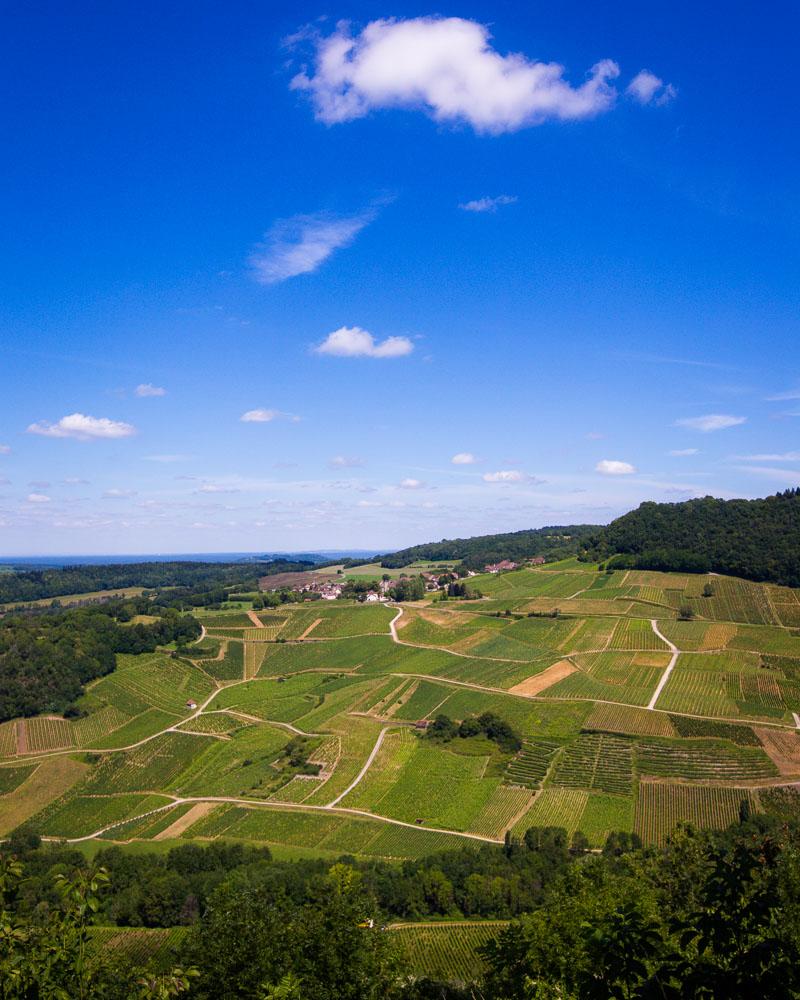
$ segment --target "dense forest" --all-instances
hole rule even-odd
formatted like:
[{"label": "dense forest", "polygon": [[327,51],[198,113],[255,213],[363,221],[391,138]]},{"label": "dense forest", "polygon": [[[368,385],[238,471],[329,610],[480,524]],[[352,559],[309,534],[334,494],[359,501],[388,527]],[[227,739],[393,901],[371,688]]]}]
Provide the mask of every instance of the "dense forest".
[{"label": "dense forest", "polygon": [[581,558],[592,560],[612,558],[609,564],[614,567],[703,572],[713,571],[759,581],[768,581],[791,586],[800,586],[800,488],[762,499],[750,500],[723,500],[707,497],[674,504],[647,502],[583,540]]},{"label": "dense forest", "polygon": [[[598,525],[573,525],[569,526],[554,526],[514,532],[480,536],[464,539],[459,538],[418,545],[374,558],[385,568],[402,568],[416,561],[459,560],[471,569],[480,570],[486,565],[506,559],[516,561],[537,556],[556,559],[574,555],[581,543],[598,532]],[[351,561],[348,565],[358,565],[357,561]]]},{"label": "dense forest", "polygon": [[162,562],[78,566],[0,574],[0,604],[24,602],[106,590],[121,590],[130,586],[153,590],[176,587],[188,588],[197,591],[205,591],[227,587],[237,587],[244,590],[256,590],[259,577],[278,573],[302,571],[313,567],[313,562],[274,560],[266,563]]},{"label": "dense forest", "polygon": [[[116,654],[152,652],[160,645],[172,643],[185,644],[199,637],[201,630],[196,620],[173,609],[154,606],[145,598],[118,600],[73,610],[10,614],[0,620],[0,721],[47,712],[60,713],[70,710],[88,682],[111,672],[116,667]],[[158,617],[156,621],[145,623],[131,623],[132,616],[142,612]]]},{"label": "dense forest", "polygon": [[[531,829],[520,842],[456,850],[402,865],[357,862],[344,856],[335,865],[319,860],[275,861],[266,849],[221,844],[180,846],[164,853],[129,854],[114,846],[97,854],[89,873],[82,853],[60,845],[41,846],[33,833],[21,830],[11,837],[0,860],[3,933],[0,937],[0,976],[3,1000],[55,997],[113,1000],[184,995],[199,1000],[626,1000],[708,998],[781,1000],[800,996],[800,831],[791,802],[785,817],[742,814],[738,824],[717,834],[679,827],[664,848],[642,848],[631,835],[611,834],[601,854],[588,853],[558,828]],[[384,925],[393,918],[496,916],[514,918],[483,950],[487,970],[482,982],[463,987],[413,978]],[[89,948],[88,923],[190,927],[170,966],[142,968]]]}]

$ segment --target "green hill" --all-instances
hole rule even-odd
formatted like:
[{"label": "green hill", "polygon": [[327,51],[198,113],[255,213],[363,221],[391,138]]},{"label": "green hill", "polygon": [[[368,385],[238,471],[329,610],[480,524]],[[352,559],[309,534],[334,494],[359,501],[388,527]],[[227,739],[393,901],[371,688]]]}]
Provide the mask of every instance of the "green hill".
[{"label": "green hill", "polygon": [[710,497],[678,503],[645,502],[637,509],[617,519],[585,540],[581,555],[587,560],[608,559],[613,567],[698,572],[715,572],[791,586],[800,586],[800,489],[793,489],[766,498],[751,500],[722,500]]},{"label": "green hill", "polygon": [[[571,525],[567,526],[551,526],[535,529],[465,538],[446,539],[436,542],[417,545],[375,558],[385,568],[401,568],[418,561],[461,560],[470,569],[481,569],[488,563],[494,563],[505,559],[516,561],[541,555],[551,559],[563,558],[575,554],[579,547],[598,532],[599,528],[595,525]],[[358,565],[354,560],[350,565]]]}]

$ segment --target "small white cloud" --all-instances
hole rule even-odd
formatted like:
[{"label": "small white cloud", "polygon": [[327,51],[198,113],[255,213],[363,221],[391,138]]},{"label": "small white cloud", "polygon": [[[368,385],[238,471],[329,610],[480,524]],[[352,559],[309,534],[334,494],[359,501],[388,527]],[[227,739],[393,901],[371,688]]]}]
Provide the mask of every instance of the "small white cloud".
[{"label": "small white cloud", "polygon": [[652,104],[662,106],[668,103],[676,97],[678,91],[670,84],[665,84],[663,80],[648,70],[642,70],[633,78],[626,89],[626,94],[642,105]]},{"label": "small white cloud", "polygon": [[79,413],[75,413],[63,417],[55,423],[42,421],[29,425],[27,429],[28,433],[55,438],[71,438],[83,441],[99,439],[116,439],[130,436],[136,433],[136,429],[130,424],[105,418],[97,418]]},{"label": "small white cloud", "polygon": [[592,431],[593,432],[588,432],[585,436],[587,440],[591,440],[595,441],[604,439],[606,437],[603,433]]},{"label": "small white cloud", "polygon": [[411,490],[423,489],[426,483],[414,478],[404,478],[399,485],[400,489]]},{"label": "small white cloud", "polygon": [[712,432],[744,424],[748,418],[722,414],[709,414],[697,417],[677,419],[674,425],[706,433]]},{"label": "small white cloud", "polygon": [[111,488],[103,492],[103,498],[108,499],[125,499],[137,495],[137,491],[130,489]]},{"label": "small white cloud", "polygon": [[671,450],[667,453],[673,457],[686,457],[695,455],[699,453],[699,449],[695,448],[687,448],[683,449],[677,449]]},{"label": "small white cloud", "polygon": [[359,327],[341,327],[327,336],[325,340],[314,349],[315,353],[341,357],[365,357],[385,359],[405,356],[413,352],[413,344],[409,338],[402,336],[391,336],[378,343],[371,333]]},{"label": "small white cloud", "polygon": [[483,475],[483,480],[488,483],[519,483],[525,481],[528,477],[522,472],[518,470],[502,470],[494,472],[488,472]]},{"label": "small white cloud", "polygon": [[736,460],[748,462],[800,462],[800,451],[791,451],[783,453],[768,453],[748,455],[735,456]]},{"label": "small white cloud", "polygon": [[486,213],[495,212],[498,208],[516,203],[519,199],[515,196],[503,195],[492,197],[487,196],[460,204],[459,208],[465,211],[476,213]]},{"label": "small white cloud", "polygon": [[139,384],[135,389],[135,395],[142,398],[151,397],[162,397],[166,395],[166,388],[155,386],[149,383],[144,384]]},{"label": "small white cloud", "polygon": [[357,215],[346,217],[321,213],[297,216],[276,222],[250,256],[250,263],[257,281],[262,284],[274,284],[299,275],[314,272],[336,250],[350,245],[361,230],[375,218],[376,210],[370,209]]},{"label": "small white cloud", "polygon": [[73,476],[69,476],[65,477],[63,481],[64,485],[89,485],[89,481],[83,478]]},{"label": "small white cloud", "polygon": [[277,419],[286,419],[292,422],[299,422],[300,417],[279,410],[259,408],[247,411],[239,418],[241,422],[252,423],[264,423],[271,422]]},{"label": "small white cloud", "polygon": [[51,498],[46,495],[38,493],[30,493],[27,497],[27,502],[33,504],[43,504],[51,502]]},{"label": "small white cloud", "polygon": [[328,463],[329,467],[334,468],[355,468],[362,467],[364,463],[363,459],[353,456],[337,455],[330,459]]},{"label": "small white cloud", "polygon": [[532,60],[517,52],[504,56],[491,46],[489,29],[473,20],[431,17],[374,20],[355,36],[343,21],[329,37],[312,36],[316,46],[314,73],[302,72],[293,78],[291,88],[310,93],[317,119],[331,125],[364,117],[373,110],[399,108],[422,110],[438,121],[456,125],[466,122],[480,133],[498,134],[537,125],[549,120],[573,121],[589,118],[612,109],[617,94],[611,82],[620,74],[616,63],[606,58],[593,65],[585,82],[574,88],[564,77],[564,66]]},{"label": "small white cloud", "polygon": [[596,464],[595,469],[600,474],[613,476],[628,475],[636,473],[636,469],[632,464],[623,461],[606,459],[600,461]]},{"label": "small white cloud", "polygon": [[461,452],[454,455],[451,459],[451,463],[455,465],[469,465],[474,464],[478,461],[474,454],[467,452]]},{"label": "small white cloud", "polygon": [[0,455],[6,455],[10,454],[12,449],[9,445],[4,444],[0,444]]},{"label": "small white cloud", "polygon": [[379,501],[359,500],[356,505],[357,507],[362,508],[378,508],[384,505]]}]

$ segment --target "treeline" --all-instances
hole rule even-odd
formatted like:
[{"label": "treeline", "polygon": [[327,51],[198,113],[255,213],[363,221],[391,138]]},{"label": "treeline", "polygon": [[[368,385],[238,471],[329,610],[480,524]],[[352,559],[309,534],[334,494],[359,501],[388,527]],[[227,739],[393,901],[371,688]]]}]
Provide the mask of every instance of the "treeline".
[{"label": "treeline", "polygon": [[[456,851],[400,865],[358,863],[345,856],[332,867],[321,861],[276,862],[267,851],[235,845],[182,846],[164,855],[127,855],[115,847],[97,854],[95,875],[84,873],[81,853],[55,845],[43,849],[21,834],[13,838],[0,866],[4,934],[0,936],[0,976],[4,1000],[69,996],[92,1000],[116,1000],[183,995],[200,1000],[437,1000],[610,1000],[790,998],[800,996],[800,831],[796,819],[743,813],[740,823],[717,834],[680,827],[663,848],[642,848],[631,835],[612,835],[600,855],[569,847],[564,829],[531,829],[521,841]],[[414,979],[384,925],[394,917],[422,916],[511,915],[515,920],[482,950],[488,970],[479,983],[464,986]],[[111,954],[90,956],[87,922],[110,923],[114,915],[157,921],[177,920],[190,928],[171,968],[140,968]],[[178,888],[188,893],[177,908]],[[471,905],[483,895],[488,905]]]},{"label": "treeline", "polygon": [[703,572],[712,571],[758,581],[768,581],[790,586],[800,586],[800,489],[792,489],[763,499],[749,500],[722,500],[710,497],[672,504],[648,502],[584,539],[580,558],[588,560],[604,560],[613,556],[612,566],[616,567]]},{"label": "treeline", "polygon": [[[546,527],[509,533],[487,535],[464,539],[445,539],[439,542],[417,545],[367,561],[379,561],[382,566],[388,568],[402,568],[416,561],[442,561],[446,560],[461,561],[470,569],[479,570],[485,566],[506,559],[514,561],[540,556],[553,560],[574,555],[583,541],[598,532],[598,525],[571,525]],[[352,560],[346,565],[359,565],[366,561]]]},{"label": "treeline", "polygon": [[183,561],[96,565],[83,565],[0,574],[0,604],[17,603],[106,590],[120,590],[131,587],[139,587],[149,590],[178,587],[197,592],[205,592],[235,587],[244,590],[257,590],[259,577],[278,573],[303,571],[313,568],[314,563],[303,561],[273,560],[265,563],[224,563]]},{"label": "treeline", "polygon": [[[73,610],[10,614],[0,620],[0,721],[43,713],[75,713],[74,704],[83,692],[84,684],[115,670],[116,654],[152,652],[160,645],[174,643],[181,646],[199,637],[202,629],[193,617],[179,614],[176,609],[155,606],[145,598],[118,600]],[[133,616],[140,613],[158,616],[155,622],[129,624]]]}]

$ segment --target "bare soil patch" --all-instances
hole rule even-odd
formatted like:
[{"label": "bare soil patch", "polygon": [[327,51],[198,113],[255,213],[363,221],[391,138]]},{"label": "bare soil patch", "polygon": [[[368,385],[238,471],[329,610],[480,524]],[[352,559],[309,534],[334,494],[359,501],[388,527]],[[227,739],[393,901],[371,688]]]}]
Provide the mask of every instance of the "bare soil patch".
[{"label": "bare soil patch", "polygon": [[257,615],[254,610],[248,610],[247,614],[250,619],[257,628],[263,628],[264,626],[262,622]]},{"label": "bare soil patch", "polygon": [[219,803],[209,802],[200,802],[193,806],[191,809],[153,837],[154,841],[174,839],[178,837],[197,821],[213,809]]},{"label": "bare soil patch", "polygon": [[577,671],[577,667],[568,660],[562,660],[552,665],[542,672],[526,679],[509,689],[509,693],[520,695],[535,695],[548,688]]},{"label": "bare soil patch", "polygon": [[307,638],[310,634],[323,620],[322,618],[317,618],[311,623],[299,637],[300,640]]},{"label": "bare soil patch", "polygon": [[800,771],[800,733],[774,729],[770,727],[754,727],[754,731],[761,741],[766,752],[773,761],[782,775],[797,775]]}]

